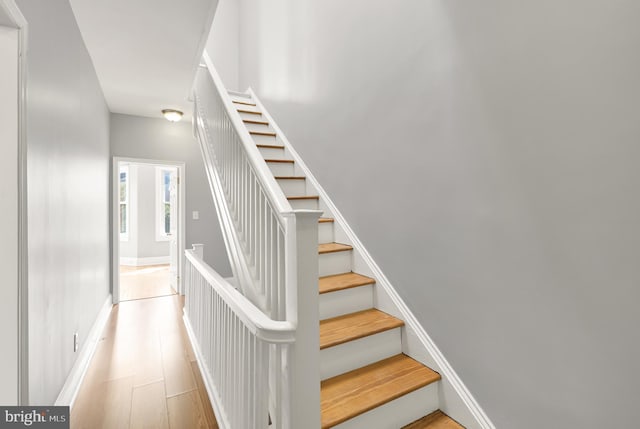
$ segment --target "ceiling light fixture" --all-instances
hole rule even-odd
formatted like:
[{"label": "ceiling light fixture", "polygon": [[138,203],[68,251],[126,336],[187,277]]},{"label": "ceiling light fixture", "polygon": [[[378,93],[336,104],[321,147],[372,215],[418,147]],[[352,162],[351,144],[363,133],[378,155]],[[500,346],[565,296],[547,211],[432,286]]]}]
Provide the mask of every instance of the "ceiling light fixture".
[{"label": "ceiling light fixture", "polygon": [[171,122],[176,122],[180,121],[184,113],[178,110],[170,109],[163,109],[162,112],[165,118]]}]

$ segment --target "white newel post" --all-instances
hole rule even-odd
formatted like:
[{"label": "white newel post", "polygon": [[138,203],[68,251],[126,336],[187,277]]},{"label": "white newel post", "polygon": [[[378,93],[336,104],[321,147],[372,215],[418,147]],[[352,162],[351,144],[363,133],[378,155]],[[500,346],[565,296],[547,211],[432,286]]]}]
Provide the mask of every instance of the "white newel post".
[{"label": "white newel post", "polygon": [[295,249],[295,264],[292,255],[287,255],[287,260],[290,265],[287,271],[287,320],[297,325],[295,341],[290,350],[290,411],[291,421],[285,427],[290,429],[309,428],[320,428],[321,423],[320,412],[319,323],[318,262],[318,221],[322,211],[298,210],[287,216],[287,221],[295,227],[295,232],[286,245],[289,250]]},{"label": "white newel post", "polygon": [[203,259],[204,245],[205,244],[192,244],[192,248],[194,252],[198,258]]}]

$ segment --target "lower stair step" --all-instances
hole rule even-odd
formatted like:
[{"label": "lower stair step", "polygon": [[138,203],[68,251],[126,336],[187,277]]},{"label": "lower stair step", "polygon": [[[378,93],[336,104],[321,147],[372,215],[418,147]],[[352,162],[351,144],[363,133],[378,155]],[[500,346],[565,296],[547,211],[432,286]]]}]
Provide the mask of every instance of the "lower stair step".
[{"label": "lower stair step", "polygon": [[375,284],[375,279],[352,272],[322,277],[319,280],[319,293],[322,294],[371,284]]},{"label": "lower stair step", "polygon": [[400,327],[404,325],[403,321],[376,309],[366,310],[320,321],[320,349],[331,347],[378,333]]},{"label": "lower stair step", "polygon": [[[381,406],[391,402],[440,380],[439,374],[404,354],[400,354],[375,363],[323,381],[321,385],[321,395],[322,429],[331,428]],[[437,405],[430,410],[426,409],[425,413],[435,409]],[[404,422],[410,422],[417,417],[414,417]],[[438,394],[435,394],[435,402]],[[424,404],[425,408],[430,404]]]},{"label": "lower stair step", "polygon": [[334,243],[329,243],[319,244],[318,249],[319,254],[333,253],[338,252],[349,251],[353,249],[353,247],[346,244],[338,243],[332,242]]},{"label": "lower stair step", "polygon": [[402,428],[403,429],[463,429],[465,428],[438,409],[437,411],[434,412]]}]

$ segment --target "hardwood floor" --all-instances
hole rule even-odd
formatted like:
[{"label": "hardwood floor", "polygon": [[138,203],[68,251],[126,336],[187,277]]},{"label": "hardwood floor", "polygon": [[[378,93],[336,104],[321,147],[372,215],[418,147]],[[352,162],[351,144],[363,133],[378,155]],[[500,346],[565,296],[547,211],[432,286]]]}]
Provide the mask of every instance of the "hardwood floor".
[{"label": "hardwood floor", "polygon": [[129,428],[178,429],[218,428],[182,319],[182,297],[173,295],[161,297],[122,302],[113,309],[108,322],[71,413],[71,428],[76,429],[125,429]]},{"label": "hardwood floor", "polygon": [[177,292],[170,287],[169,269],[169,265],[158,265],[138,267],[121,266],[120,267],[120,300],[123,301],[171,295]]}]

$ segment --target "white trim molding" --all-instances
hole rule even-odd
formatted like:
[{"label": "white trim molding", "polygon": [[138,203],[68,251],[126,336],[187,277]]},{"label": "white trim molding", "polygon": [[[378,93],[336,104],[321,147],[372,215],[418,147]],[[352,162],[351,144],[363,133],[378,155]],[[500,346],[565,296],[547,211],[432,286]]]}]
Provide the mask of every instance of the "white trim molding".
[{"label": "white trim molding", "polygon": [[29,404],[28,376],[28,263],[27,182],[27,147],[26,132],[27,128],[26,115],[27,93],[27,62],[28,40],[28,24],[14,0],[0,0],[0,8],[18,31],[18,139],[17,143],[18,147],[18,199],[17,203],[18,219],[18,244],[17,248],[18,262],[18,281],[17,288],[18,300],[17,305],[18,309],[17,356],[18,368],[17,405],[25,405]]},{"label": "white trim molding", "polygon": [[[120,287],[119,282],[119,266],[120,260],[119,253],[119,231],[117,227],[118,212],[119,206],[118,187],[117,182],[120,163],[138,164],[162,166],[169,166],[177,168],[179,180],[178,191],[178,256],[178,294],[184,294],[184,268],[185,260],[184,253],[185,249],[186,225],[186,166],[184,162],[122,157],[112,157],[112,169],[111,186],[112,190],[111,203],[112,220],[111,218],[112,244],[112,296],[114,305],[119,302]],[[151,265],[148,258],[143,258],[143,265]],[[162,264],[166,262],[156,262]]]},{"label": "white trim molding", "polygon": [[55,402],[54,406],[68,406],[73,407],[77,395],[90,363],[99,343],[102,333],[109,318],[113,306],[112,301],[112,297],[109,293],[96,319],[85,340],[81,342],[82,346],[80,350],[77,358]]}]

